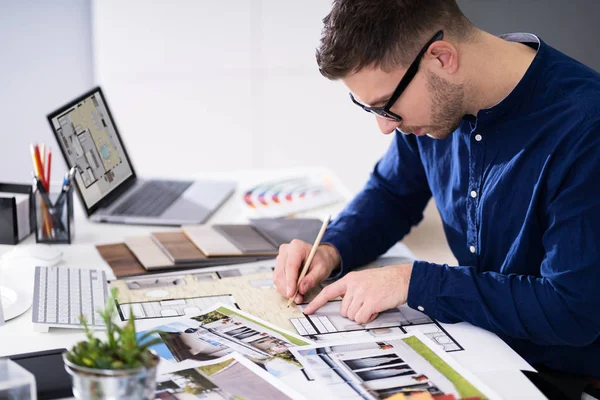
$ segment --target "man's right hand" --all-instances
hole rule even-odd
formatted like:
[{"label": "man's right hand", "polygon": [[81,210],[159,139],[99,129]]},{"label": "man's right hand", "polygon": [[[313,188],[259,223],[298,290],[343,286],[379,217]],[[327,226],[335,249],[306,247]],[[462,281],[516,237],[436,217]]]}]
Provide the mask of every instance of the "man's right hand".
[{"label": "man's right hand", "polygon": [[[290,298],[295,293],[298,280],[302,268],[313,246],[300,240],[294,240],[290,243],[281,245],[279,249],[279,253],[276,259],[276,264],[274,272],[274,283],[279,293],[286,298]],[[294,300],[296,304],[302,303],[305,295],[309,290],[318,285],[330,276],[332,272],[340,263],[340,256],[336,248],[330,245],[319,245],[307,272],[298,289],[298,294]]]}]

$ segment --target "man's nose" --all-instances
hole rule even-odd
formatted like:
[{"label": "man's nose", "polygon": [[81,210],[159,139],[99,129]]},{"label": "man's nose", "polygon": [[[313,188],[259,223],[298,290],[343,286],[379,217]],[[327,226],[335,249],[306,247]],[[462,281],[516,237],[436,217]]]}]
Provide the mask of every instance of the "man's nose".
[{"label": "man's nose", "polygon": [[400,122],[398,122],[385,118],[380,117],[376,117],[377,122],[382,133],[387,135],[388,134],[392,133],[397,128],[400,126]]}]

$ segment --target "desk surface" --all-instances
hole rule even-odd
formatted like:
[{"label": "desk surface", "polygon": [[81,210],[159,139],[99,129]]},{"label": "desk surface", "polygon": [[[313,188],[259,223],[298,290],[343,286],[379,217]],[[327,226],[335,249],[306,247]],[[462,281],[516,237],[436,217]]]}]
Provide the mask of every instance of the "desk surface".
[{"label": "desk surface", "polygon": [[[494,334],[465,323],[441,325],[466,349],[452,354],[460,363],[475,374],[501,396],[508,399],[541,399],[545,398],[519,370],[534,370],[531,366]],[[144,235],[158,227],[90,223],[86,220],[81,206],[76,204],[75,231],[74,243],[70,245],[56,245],[63,253],[63,258],[59,265],[63,267],[92,268],[104,269],[112,279],[112,272],[95,249],[96,244],[114,243],[122,241],[127,236]],[[84,339],[83,331],[66,329],[51,329],[49,333],[35,332],[31,322],[31,309],[8,322],[0,328],[0,356],[56,348],[69,348],[76,342]],[[229,173],[211,174],[211,178],[220,179],[235,179],[238,183],[238,190],[206,223],[242,222],[246,221],[240,198],[240,191],[255,183],[301,173],[324,171],[320,169],[290,169],[282,171],[249,170]],[[29,293],[33,293],[33,273],[35,265],[30,259],[0,263],[0,273],[18,282],[22,289]],[[300,214],[299,216],[325,218],[327,214],[341,211],[342,203]],[[32,235],[18,246],[32,245],[36,242]],[[0,245],[0,255],[11,250],[14,246]],[[336,182],[345,198],[349,199],[350,195],[340,183]],[[160,227],[161,230],[177,229],[173,228]]]}]

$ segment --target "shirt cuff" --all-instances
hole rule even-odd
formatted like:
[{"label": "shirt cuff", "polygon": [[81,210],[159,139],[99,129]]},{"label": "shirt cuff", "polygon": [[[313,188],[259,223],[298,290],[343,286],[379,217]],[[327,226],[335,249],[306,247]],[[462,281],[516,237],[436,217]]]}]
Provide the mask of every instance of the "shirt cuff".
[{"label": "shirt cuff", "polygon": [[437,307],[437,298],[439,293],[442,276],[445,270],[444,266],[423,261],[414,261],[408,290],[407,301],[408,306],[414,309],[421,311],[430,316],[435,314]]},{"label": "shirt cuff", "polygon": [[331,276],[326,281],[331,281],[339,279],[347,273],[348,273],[347,267],[351,258],[351,247],[350,243],[342,238],[342,235],[337,235],[333,232],[326,231],[321,244],[323,245],[327,244],[333,246],[338,252],[340,256],[340,264],[338,268],[333,271]]}]

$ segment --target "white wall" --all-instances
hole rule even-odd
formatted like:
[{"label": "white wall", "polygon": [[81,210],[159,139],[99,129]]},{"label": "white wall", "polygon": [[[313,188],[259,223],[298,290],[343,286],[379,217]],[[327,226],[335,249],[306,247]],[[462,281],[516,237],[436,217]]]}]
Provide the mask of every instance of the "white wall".
[{"label": "white wall", "polygon": [[[329,10],[330,2],[326,0],[232,0],[228,2],[201,0],[61,0],[57,2],[38,0],[0,0],[0,181],[30,181],[31,162],[27,145],[33,141],[55,142],[44,117],[47,113],[91,87],[95,81],[103,85],[138,170],[143,174],[190,176],[196,171],[226,170],[248,167],[275,167],[324,164],[335,170],[352,191],[357,191],[390,140],[379,133],[372,118],[351,105],[342,83],[328,81],[317,73],[314,55],[321,29],[321,19]],[[537,32],[550,43],[597,69],[600,64],[597,53],[591,52],[598,28],[595,18],[600,6],[598,0],[578,0],[568,8],[562,0],[542,2],[534,0],[502,6],[494,0],[460,0],[461,6],[476,24],[495,33],[517,30]],[[65,165],[56,153],[52,177],[59,180]]]},{"label": "white wall", "polygon": [[55,151],[51,179],[60,181],[66,167],[46,119],[47,114],[92,86],[92,63],[90,2],[85,0],[63,0],[53,3],[42,0],[0,0],[0,182],[31,182],[32,163],[28,145],[33,141],[50,143]]},{"label": "white wall", "polygon": [[300,2],[269,0],[232,0],[227,3],[201,0],[150,1],[146,0],[93,0],[94,69],[96,82],[102,85],[136,168],[142,175],[189,176],[196,171],[224,171],[242,168],[263,167],[271,168],[322,165],[331,168],[354,193],[360,189],[375,163],[388,146],[390,139],[379,132],[374,119],[352,104],[341,82],[330,82],[319,74],[314,55],[319,40],[322,22],[330,7],[330,1],[306,0]]}]

